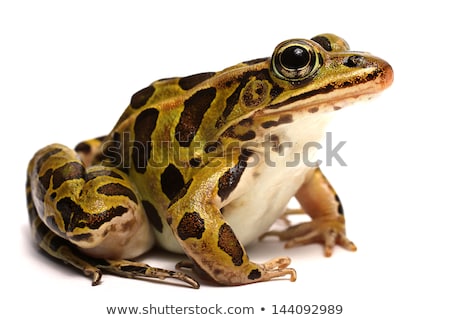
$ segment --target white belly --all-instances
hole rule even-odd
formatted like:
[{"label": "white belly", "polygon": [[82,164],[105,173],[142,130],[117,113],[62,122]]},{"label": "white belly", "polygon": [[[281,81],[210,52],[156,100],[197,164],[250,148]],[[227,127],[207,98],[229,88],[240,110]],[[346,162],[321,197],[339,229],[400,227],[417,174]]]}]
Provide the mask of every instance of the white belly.
[{"label": "white belly", "polygon": [[[282,172],[277,171],[276,168],[269,168],[257,178],[252,179],[248,178],[246,192],[226,206],[223,211],[225,219],[231,226],[239,239],[244,246],[256,240],[263,232],[267,231],[274,222],[278,218],[284,213],[288,203],[303,182],[305,174],[310,168],[304,167],[293,170],[286,170]],[[244,174],[242,178],[247,179],[246,175],[251,175],[253,170],[248,170]]]},{"label": "white belly", "polygon": [[284,126],[280,130],[276,130],[271,133],[279,138],[280,144],[287,147],[280,152],[265,148],[266,154],[258,153],[259,161],[257,166],[246,168],[237,188],[230,196],[233,200],[226,204],[223,210],[225,218],[232,227],[239,240],[245,245],[254,241],[272,225],[284,212],[289,202],[303,183],[306,175],[309,171],[315,168],[316,153],[318,149],[317,143],[321,142],[325,128],[330,118],[330,113],[319,116],[303,117],[295,121],[292,125]]}]

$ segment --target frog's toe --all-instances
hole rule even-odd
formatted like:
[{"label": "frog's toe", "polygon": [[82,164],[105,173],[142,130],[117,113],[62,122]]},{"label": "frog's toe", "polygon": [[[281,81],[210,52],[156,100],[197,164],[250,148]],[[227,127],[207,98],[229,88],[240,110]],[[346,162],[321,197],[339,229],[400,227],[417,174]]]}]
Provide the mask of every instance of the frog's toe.
[{"label": "frog's toe", "polygon": [[92,266],[87,266],[89,267],[85,267],[83,271],[85,275],[91,277],[92,279],[92,286],[96,286],[96,285],[100,284],[100,279],[101,281],[102,274],[101,270],[97,268]]},{"label": "frog's toe", "polygon": [[268,236],[277,236],[281,241],[286,241],[285,246],[287,248],[315,243],[322,243],[324,246],[324,254],[327,258],[331,256],[335,246],[338,245],[350,251],[356,251],[357,249],[354,243],[346,237],[344,218],[339,216],[338,218],[331,218],[317,219],[310,222],[303,223],[290,227],[283,231],[273,230],[267,232],[260,237],[260,240]]},{"label": "frog's toe", "polygon": [[354,243],[348,239],[345,233],[339,232],[336,230],[331,228],[327,230],[323,230],[323,233],[319,232],[314,232],[301,236],[294,237],[293,239],[289,240],[285,243],[285,247],[287,248],[314,243],[323,243],[324,247],[324,256],[329,257],[332,255],[334,247],[338,245],[350,251],[356,251],[357,249]]},{"label": "frog's toe", "polygon": [[290,281],[295,282],[297,277],[295,269],[286,267],[291,263],[291,259],[288,257],[279,257],[268,261],[262,264],[261,267],[264,272],[263,276],[264,280],[268,280],[279,277],[287,275],[291,276],[290,277]]}]

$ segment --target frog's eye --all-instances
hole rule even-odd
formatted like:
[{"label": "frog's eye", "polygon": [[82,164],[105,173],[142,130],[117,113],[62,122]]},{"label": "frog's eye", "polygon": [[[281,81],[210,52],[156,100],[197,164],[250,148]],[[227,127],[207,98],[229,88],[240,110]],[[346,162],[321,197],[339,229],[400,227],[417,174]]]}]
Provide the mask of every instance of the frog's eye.
[{"label": "frog's eye", "polygon": [[272,57],[272,69],[279,78],[297,82],[309,77],[313,75],[318,70],[320,60],[319,54],[312,46],[305,42],[300,40],[291,40],[282,43],[277,46]]}]

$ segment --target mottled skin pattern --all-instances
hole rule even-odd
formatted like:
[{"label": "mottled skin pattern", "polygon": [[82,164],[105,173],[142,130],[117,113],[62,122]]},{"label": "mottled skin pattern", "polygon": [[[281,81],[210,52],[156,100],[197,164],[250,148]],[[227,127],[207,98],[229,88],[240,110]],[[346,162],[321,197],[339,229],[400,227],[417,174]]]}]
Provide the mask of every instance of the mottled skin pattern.
[{"label": "mottled skin pattern", "polygon": [[[353,251],[357,249],[346,236],[342,204],[334,190],[318,168],[299,163],[296,167],[289,166],[308,141],[320,141],[330,113],[354,101],[378,93],[390,85],[393,78],[392,68],[385,61],[365,53],[350,51],[345,40],[327,33],[311,40],[295,39],[283,42],[276,47],[272,57],[244,62],[219,72],[207,72],[186,77],[160,80],[137,92],[110,134],[80,143],[74,150],[58,144],[48,146],[38,151],[30,162],[27,177],[27,196],[30,221],[34,239],[45,252],[83,271],[92,278],[94,285],[100,283],[101,270],[126,277],[173,278],[195,288],[199,287],[198,282],[184,273],[165,270],[130,260],[151,249],[155,243],[170,251],[184,252],[191,261],[180,263],[178,267],[190,267],[203,277],[223,285],[239,285],[268,280],[287,275],[294,282],[296,274],[287,257],[276,258],[261,264],[250,260],[243,246],[259,237],[276,236],[285,241],[287,247],[315,242],[323,243],[327,257],[336,244]],[[283,215],[287,202],[295,196],[312,221],[289,227],[284,231],[266,231],[275,220]],[[262,161],[266,157],[272,161]]]}]

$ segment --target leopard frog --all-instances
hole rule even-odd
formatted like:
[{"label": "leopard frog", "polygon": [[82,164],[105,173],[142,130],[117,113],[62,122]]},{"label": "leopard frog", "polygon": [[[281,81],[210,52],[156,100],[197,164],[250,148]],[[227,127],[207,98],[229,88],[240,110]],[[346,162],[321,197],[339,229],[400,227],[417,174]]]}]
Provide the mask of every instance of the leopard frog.
[{"label": "leopard frog", "polygon": [[[76,267],[92,278],[92,285],[100,283],[102,271],[130,278],[171,278],[198,289],[199,283],[185,269],[191,269],[201,277],[223,285],[242,285],[286,276],[293,282],[297,276],[288,257],[280,257],[261,263],[250,261],[244,246],[266,236],[279,237],[289,247],[315,242],[323,243],[326,257],[330,255],[336,244],[353,251],[357,248],[347,237],[341,201],[318,167],[299,160],[314,157],[314,151],[303,148],[309,142],[319,142],[333,113],[352,102],[372,96],[387,88],[393,80],[393,70],[388,63],[367,53],[350,51],[347,43],[340,37],[330,34],[323,34],[310,39],[294,39],[285,41],[276,46],[271,57],[243,62],[219,72],[208,72],[185,77],[159,80],[134,94],[128,107],[108,135],[82,142],[73,149],[55,143],[38,151],[30,161],[27,174],[27,193],[29,217],[34,241],[48,254]],[[170,251],[184,254],[190,259],[177,264],[177,272],[150,266],[135,259],[156,245]],[[296,198],[311,220],[280,231],[268,231],[274,222],[285,214],[287,205],[292,197]]]}]

